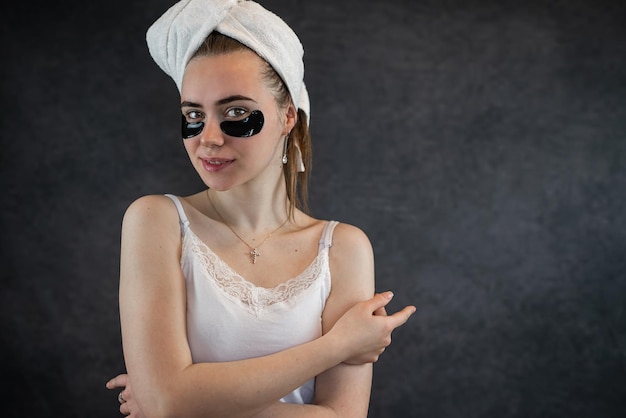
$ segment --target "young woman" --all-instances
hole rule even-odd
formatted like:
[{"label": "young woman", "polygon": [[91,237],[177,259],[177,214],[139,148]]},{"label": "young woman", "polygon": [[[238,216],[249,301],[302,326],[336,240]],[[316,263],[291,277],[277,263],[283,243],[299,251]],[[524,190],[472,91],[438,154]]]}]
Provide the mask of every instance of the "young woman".
[{"label": "young woman", "polygon": [[120,311],[124,355],[128,374],[121,374],[107,383],[109,389],[124,388],[119,394],[120,413],[134,417],[367,417],[373,364],[390,343],[392,330],[406,322],[416,308],[410,306],[388,317],[384,308],[393,296],[390,292],[374,295],[374,265],[370,242],[361,230],[347,224],[315,219],[306,213],[306,184],[311,152],[308,124],[308,98],[303,82],[302,50],[298,38],[281,19],[252,1],[183,0],[170,9],[148,30],[148,43],[154,59],[176,82],[181,94],[182,130],[183,142],[192,164],[208,188],[192,196],[145,196],[132,203],[125,214],[122,229],[120,288]]}]

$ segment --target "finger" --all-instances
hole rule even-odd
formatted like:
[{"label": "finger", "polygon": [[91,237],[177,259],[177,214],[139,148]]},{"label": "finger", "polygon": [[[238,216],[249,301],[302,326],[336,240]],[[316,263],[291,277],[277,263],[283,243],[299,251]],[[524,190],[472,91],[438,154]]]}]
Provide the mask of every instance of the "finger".
[{"label": "finger", "polygon": [[106,387],[109,389],[113,389],[127,386],[127,374],[119,374],[119,375],[111,379],[106,383]]},{"label": "finger", "polygon": [[408,306],[401,310],[397,312],[392,315],[388,316],[391,325],[393,329],[394,329],[406,323],[412,314],[415,313],[416,309],[414,306]]},{"label": "finger", "polygon": [[366,302],[368,306],[372,313],[376,312],[378,309],[383,308],[390,302],[393,297],[393,293],[390,291],[386,291],[388,292],[379,293]]},{"label": "finger", "polygon": [[116,377],[111,379],[106,383],[106,387],[109,389],[115,389],[119,387],[116,380],[118,378]]}]

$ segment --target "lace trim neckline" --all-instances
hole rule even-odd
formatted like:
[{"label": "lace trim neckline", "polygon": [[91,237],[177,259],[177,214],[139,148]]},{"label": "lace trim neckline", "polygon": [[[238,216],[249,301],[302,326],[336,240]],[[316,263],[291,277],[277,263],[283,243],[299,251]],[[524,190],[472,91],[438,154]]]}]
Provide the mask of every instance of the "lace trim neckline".
[{"label": "lace trim neckline", "polygon": [[[271,288],[258,286],[248,280],[238,273],[220,257],[187,226],[183,242],[183,255],[186,249],[199,259],[202,264],[207,275],[228,298],[236,302],[241,303],[253,314],[257,315],[278,303],[286,302],[305,292],[322,276],[322,270],[325,265],[325,255],[328,251],[327,246],[320,250],[311,263],[299,274]],[[185,243],[189,237],[189,248]]]}]

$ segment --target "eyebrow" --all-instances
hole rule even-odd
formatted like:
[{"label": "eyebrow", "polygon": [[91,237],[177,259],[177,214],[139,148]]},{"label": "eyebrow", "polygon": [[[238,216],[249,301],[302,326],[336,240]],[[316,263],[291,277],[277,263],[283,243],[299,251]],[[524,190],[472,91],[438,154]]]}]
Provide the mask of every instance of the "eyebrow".
[{"label": "eyebrow", "polygon": [[[240,95],[234,95],[218,100],[216,103],[218,106],[230,103],[236,101],[251,101],[256,103],[256,101],[248,97]],[[191,107],[202,108],[202,105],[194,102],[186,101],[181,102],[181,107]]]}]

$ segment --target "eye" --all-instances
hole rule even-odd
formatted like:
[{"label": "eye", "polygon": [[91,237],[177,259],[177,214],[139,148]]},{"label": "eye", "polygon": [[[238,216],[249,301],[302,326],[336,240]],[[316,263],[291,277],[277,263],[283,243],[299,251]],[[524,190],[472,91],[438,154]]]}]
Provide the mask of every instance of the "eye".
[{"label": "eye", "polygon": [[238,107],[233,107],[226,110],[225,116],[229,118],[240,119],[241,119],[245,117],[250,113],[247,109]]},{"label": "eye", "polygon": [[186,119],[191,122],[198,121],[198,120],[203,119],[204,115],[203,113],[197,110],[191,110],[186,113]]}]

